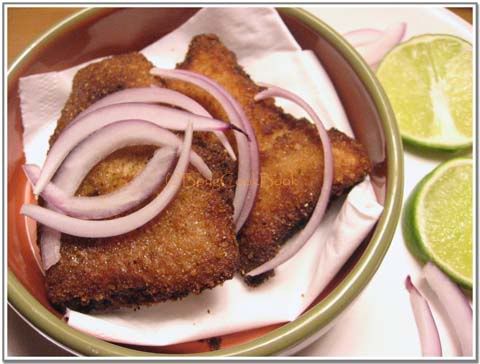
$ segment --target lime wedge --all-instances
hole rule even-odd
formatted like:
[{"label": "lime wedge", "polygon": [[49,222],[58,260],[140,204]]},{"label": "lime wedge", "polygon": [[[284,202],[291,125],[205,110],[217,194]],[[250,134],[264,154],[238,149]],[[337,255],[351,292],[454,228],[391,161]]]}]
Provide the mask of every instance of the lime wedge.
[{"label": "lime wedge", "polygon": [[472,101],[473,85],[472,79],[473,65],[471,44],[462,39],[448,35],[423,35],[412,38],[408,41],[399,45],[389,52],[378,67],[377,75],[388,96],[395,114],[404,141],[410,144],[431,149],[453,151],[472,146],[472,119],[473,105]]},{"label": "lime wedge", "polygon": [[468,158],[457,158],[443,163],[422,179],[411,194],[404,207],[403,224],[403,236],[411,253],[423,262],[433,261],[447,274],[455,281],[466,288],[472,289],[472,229],[473,171],[472,160]]}]

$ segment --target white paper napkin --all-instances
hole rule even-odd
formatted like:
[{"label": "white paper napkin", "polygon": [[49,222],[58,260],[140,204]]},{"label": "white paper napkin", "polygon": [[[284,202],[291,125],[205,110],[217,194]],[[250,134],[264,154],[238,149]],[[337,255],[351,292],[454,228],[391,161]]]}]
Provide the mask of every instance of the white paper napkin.
[{"label": "white paper napkin", "polygon": [[[180,301],[170,301],[137,310],[124,309],[111,313],[86,315],[73,311],[68,311],[69,325],[80,330],[113,342],[143,345],[166,345],[211,337],[293,320],[303,312],[334,276],[374,225],[381,213],[383,207],[377,203],[370,182],[367,180],[352,190],[340,212],[341,201],[337,201],[329,210],[325,219],[312,238],[295,257],[277,269],[276,276],[257,288],[248,287],[237,277],[199,295],[191,295]],[[207,8],[202,10],[175,31],[141,51],[155,66],[171,68],[184,58],[190,39],[200,33],[216,33],[228,48],[235,52],[239,62],[256,81],[276,84],[297,93],[313,106],[328,127],[335,127],[352,136],[345,113],[328,76],[312,52],[302,51],[274,9],[258,8]],[[81,65],[70,70],[26,77],[20,80],[20,90],[26,159],[28,163],[42,164],[48,147],[48,138],[54,127],[70,91],[72,78]],[[296,116],[303,116],[302,112],[290,104],[278,102]]]}]

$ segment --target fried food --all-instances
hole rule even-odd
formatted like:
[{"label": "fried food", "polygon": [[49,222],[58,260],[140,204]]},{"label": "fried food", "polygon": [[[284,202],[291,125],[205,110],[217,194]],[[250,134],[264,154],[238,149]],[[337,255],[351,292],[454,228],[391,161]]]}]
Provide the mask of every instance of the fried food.
[{"label": "fried food", "polygon": [[[210,184],[195,170],[189,168],[182,187],[174,199],[164,211],[146,225],[129,233],[115,237],[99,239],[88,239],[62,235],[61,260],[46,272],[46,285],[49,299],[54,306],[62,310],[66,307],[86,312],[91,310],[143,304],[178,298],[213,287],[232,277],[238,268],[239,256],[232,218],[235,174],[230,175],[231,181],[225,180],[226,171],[235,170],[235,164],[214,137],[206,133],[195,133],[193,148],[205,161],[215,174]],[[67,102],[50,143],[54,142],[63,128],[80,112],[105,95],[125,88],[149,86],[157,82],[149,73],[152,66],[141,54],[132,53],[118,56],[90,65],[79,71],[75,77],[71,94]],[[154,147],[143,146],[125,148],[114,153],[94,167],[77,191],[77,195],[92,196],[108,193],[132,180],[144,167],[153,153]]]},{"label": "fried food", "polygon": [[[189,168],[184,184],[174,200],[161,214],[144,226],[130,233],[115,237],[89,240],[62,234],[61,261],[46,272],[46,281],[49,300],[59,309],[67,307],[85,312],[91,310],[143,304],[178,298],[213,287],[232,277],[238,269],[243,274],[271,259],[276,255],[282,243],[305,224],[312,212],[321,190],[323,167],[322,147],[315,127],[304,119],[296,119],[275,106],[272,99],[254,103],[253,96],[261,90],[249,77],[237,63],[234,54],[224,47],[215,35],[203,35],[193,38],[186,60],[178,67],[201,73],[219,82],[239,101],[253,125],[260,146],[261,184],[253,211],[236,239],[232,220],[233,210],[232,204],[236,178],[236,166],[214,136],[208,133],[195,133],[194,148],[205,160],[214,173],[213,183],[208,183],[194,169]],[[72,92],[64,108],[50,143],[54,142],[64,127],[77,115],[91,104],[108,94],[128,87],[143,87],[155,84],[176,89],[196,99],[216,118],[227,120],[223,110],[214,99],[194,86],[182,82],[154,79],[149,72],[152,65],[141,55],[133,53],[114,57],[91,65],[79,71],[74,80]],[[92,196],[108,193],[131,181],[144,167],[153,153],[154,147],[129,147],[116,152],[100,163],[88,174],[76,194],[83,196]],[[371,167],[364,148],[358,143],[333,128],[329,133],[333,148],[334,162],[334,178],[333,195],[339,195],[363,179]],[[268,273],[249,282],[260,283]]]},{"label": "fried food", "polygon": [[[217,81],[240,103],[253,126],[259,144],[260,152],[261,183],[254,208],[248,220],[238,235],[241,259],[240,270],[244,274],[274,257],[282,244],[308,221],[320,194],[323,175],[323,156],[321,143],[315,126],[304,119],[297,119],[285,113],[270,100],[255,102],[253,97],[261,90],[237,63],[235,55],[225,47],[215,35],[199,35],[192,40],[187,56],[178,68],[197,72]],[[371,171],[371,165],[363,146],[335,129],[330,129],[329,136],[333,147],[334,165],[333,195],[340,195],[364,178]],[[165,80],[167,87],[178,90],[197,100],[216,118],[228,120],[222,108],[214,99],[198,88],[183,82]],[[262,281],[268,273],[248,281],[253,284]]]}]

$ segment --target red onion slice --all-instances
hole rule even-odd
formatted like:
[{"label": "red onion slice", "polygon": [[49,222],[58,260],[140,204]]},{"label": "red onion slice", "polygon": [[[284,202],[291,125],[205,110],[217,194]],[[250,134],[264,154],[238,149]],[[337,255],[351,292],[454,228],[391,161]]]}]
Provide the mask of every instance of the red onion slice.
[{"label": "red onion slice", "polygon": [[211,116],[201,105],[191,98],[183,94],[173,90],[154,86],[149,87],[137,88],[129,88],[109,94],[93,104],[79,114],[75,119],[76,120],[81,118],[87,114],[106,106],[125,103],[159,103],[179,107],[194,114],[210,118]]},{"label": "red onion slice", "polygon": [[360,29],[348,32],[343,34],[343,36],[352,46],[356,47],[365,45],[373,42],[379,39],[382,36],[383,32],[375,29],[364,28],[366,29]]},{"label": "red onion slice", "polygon": [[[102,128],[85,139],[69,154],[56,173],[52,180],[56,186],[62,189],[67,196],[73,196],[88,173],[94,166],[113,152],[125,146],[141,142],[141,134],[143,130],[143,142],[150,145],[165,145],[177,149],[181,147],[182,141],[178,136],[149,122],[135,120],[118,122]],[[61,234],[54,230],[44,226],[40,241],[43,263],[45,271],[55,264],[60,260]],[[190,158],[192,163],[205,178],[211,179],[212,173],[200,156],[191,150]],[[115,130],[120,131],[123,127],[128,128],[121,138]],[[112,127],[116,138],[112,140]],[[54,208],[47,203],[46,208]]]},{"label": "red onion slice", "polygon": [[207,118],[183,111],[159,105],[140,103],[125,103],[106,106],[96,110],[69,124],[62,132],[49,151],[38,182],[34,189],[34,193],[38,195],[49,181],[62,162],[71,150],[82,140],[89,135],[102,127],[121,120],[138,119],[151,122],[161,127],[176,130],[185,130],[187,123],[192,122],[194,126],[194,130],[203,131],[222,131],[232,128],[226,123],[213,119]]},{"label": "red onion slice", "polygon": [[214,81],[200,74],[183,70],[167,70],[155,68],[150,72],[157,76],[171,79],[175,79],[191,83],[203,89],[215,98],[220,104],[225,111],[231,123],[239,128],[244,130],[249,140],[239,133],[234,133],[236,139],[238,151],[238,170],[237,183],[234,200],[234,219],[236,226],[236,232],[239,231],[248,217],[253,207],[258,189],[260,176],[259,149],[255,134],[250,122],[244,113],[242,108],[238,103],[224,88]]},{"label": "red onion slice", "polygon": [[357,50],[371,67],[375,67],[393,47],[400,43],[404,36],[406,31],[406,23],[402,22],[393,25],[387,28],[383,33],[381,37],[374,42],[358,47]]},{"label": "red onion slice", "polygon": [[[101,219],[116,216],[135,207],[152,195],[159,186],[166,176],[172,165],[177,152],[170,148],[163,148],[156,151],[154,155],[147,164],[143,171],[129,183],[121,188],[111,193],[103,195],[90,197],[78,196],[74,197],[70,196],[50,181],[40,195],[57,210],[69,216],[87,219]],[[40,174],[40,168],[35,165],[25,165],[24,170],[31,184],[34,185]]]},{"label": "red onion slice", "polygon": [[175,196],[182,184],[182,180],[189,164],[189,156],[191,149],[193,133],[193,127],[191,122],[189,122],[186,129],[184,141],[178,162],[172,175],[164,189],[148,204],[142,208],[128,215],[114,219],[97,221],[77,219],[36,205],[28,204],[24,204],[21,209],[21,213],[32,218],[42,224],[61,232],[71,235],[90,238],[101,238],[115,236],[127,233],[136,229],[142,226],[160,213],[170,202]]},{"label": "red onion slice", "polygon": [[[94,111],[103,107],[116,104],[136,102],[145,103],[162,103],[181,108],[194,114],[208,118],[213,118],[201,105],[191,98],[179,92],[169,89],[152,86],[143,88],[132,88],[126,89],[107,95],[89,107],[78,115],[75,119],[78,119]],[[219,139],[222,144],[225,148],[232,159],[236,161],[236,157],[233,148],[229,142],[227,137],[221,132],[214,131],[214,133]]]},{"label": "red onion slice", "polygon": [[434,320],[429,304],[414,285],[411,280],[410,276],[407,276],[405,283],[406,288],[410,296],[410,300],[417,327],[423,356],[434,357],[442,357],[442,351],[440,339],[437,327]]},{"label": "red onion slice", "polygon": [[323,151],[324,163],[323,180],[322,189],[317,203],[308,223],[295,239],[294,241],[284,246],[277,255],[271,260],[247,273],[248,276],[255,276],[266,272],[275,268],[288,260],[292,257],[301,249],[314,233],[321,221],[326,210],[330,196],[333,179],[333,159],[330,141],[326,130],[321,120],[315,112],[306,102],[296,95],[286,90],[273,86],[268,86],[268,88],[255,96],[255,100],[258,101],[273,97],[280,97],[291,101],[302,107],[309,115],[315,123],[321,140]]},{"label": "red onion slice", "polygon": [[454,283],[437,267],[432,262],[427,262],[423,269],[423,273],[428,283],[437,296],[448,315],[453,326],[457,337],[460,343],[463,356],[473,356],[473,316],[472,309],[467,298],[458,286]]},{"label": "red onion slice", "polygon": [[[103,127],[91,134],[75,147],[62,164],[54,179],[55,181],[66,178],[70,179],[75,178],[78,183],[77,188],[81,182],[79,175],[83,179],[91,168],[112,153],[117,150],[125,147],[142,145],[167,146],[177,149],[181,147],[182,141],[177,135],[150,122],[141,120],[125,120],[115,122]],[[190,154],[191,163],[206,179],[212,179],[212,173],[208,166],[198,154],[192,150]],[[63,172],[59,175],[60,168]]]}]

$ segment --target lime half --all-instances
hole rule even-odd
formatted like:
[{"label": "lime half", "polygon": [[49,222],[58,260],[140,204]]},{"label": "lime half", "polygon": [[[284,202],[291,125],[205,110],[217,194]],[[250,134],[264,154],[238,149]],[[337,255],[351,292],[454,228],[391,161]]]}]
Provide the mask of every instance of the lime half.
[{"label": "lime half", "polygon": [[432,149],[453,151],[472,146],[472,121],[473,105],[472,101],[473,87],[472,77],[473,67],[471,44],[460,38],[448,35],[421,35],[399,45],[389,52],[379,66],[377,75],[388,96],[395,114],[404,141],[411,144]]},{"label": "lime half", "polygon": [[423,262],[433,261],[454,280],[466,288],[472,289],[472,234],[473,166],[472,160],[467,158],[457,158],[443,163],[422,179],[410,196],[404,208],[403,223],[403,231],[405,240],[410,251]]}]

